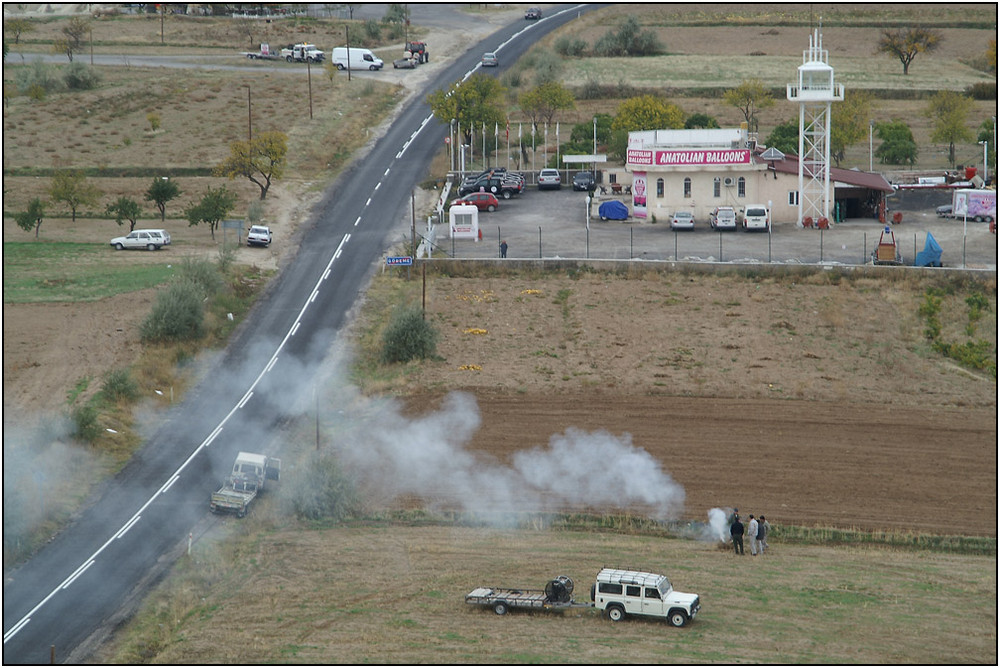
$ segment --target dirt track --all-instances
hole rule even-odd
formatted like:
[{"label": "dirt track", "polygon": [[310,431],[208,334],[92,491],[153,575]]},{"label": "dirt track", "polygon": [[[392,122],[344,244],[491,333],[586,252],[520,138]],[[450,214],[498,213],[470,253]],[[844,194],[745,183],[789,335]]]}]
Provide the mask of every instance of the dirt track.
[{"label": "dirt track", "polygon": [[[650,452],[686,491],[686,518],[704,521],[711,507],[736,506],[746,513],[766,514],[773,523],[922,531],[939,534],[996,535],[996,417],[994,411],[977,409],[891,407],[781,400],[744,400],[647,396],[515,395],[480,390],[476,392],[484,423],[471,447],[505,459],[518,450],[546,444],[551,436],[572,427],[631,434],[633,444]],[[435,407],[438,398],[410,399],[410,407],[421,412]]]}]

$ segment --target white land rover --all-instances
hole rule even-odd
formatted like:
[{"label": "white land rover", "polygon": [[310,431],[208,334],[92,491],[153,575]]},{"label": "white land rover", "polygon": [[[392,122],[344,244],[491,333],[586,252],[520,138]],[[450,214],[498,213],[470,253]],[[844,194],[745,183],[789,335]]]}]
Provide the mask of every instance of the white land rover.
[{"label": "white land rover", "polygon": [[602,610],[607,617],[616,622],[623,620],[628,615],[641,615],[666,618],[672,626],[681,627],[695,617],[700,608],[700,599],[698,595],[675,591],[665,576],[648,572],[607,568],[603,568],[599,573],[592,592],[595,608]]}]

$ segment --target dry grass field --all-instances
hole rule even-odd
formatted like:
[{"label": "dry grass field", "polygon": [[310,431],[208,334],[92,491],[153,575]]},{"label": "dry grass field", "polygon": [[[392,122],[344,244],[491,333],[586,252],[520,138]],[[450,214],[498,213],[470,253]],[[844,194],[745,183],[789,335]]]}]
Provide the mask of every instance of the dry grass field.
[{"label": "dry grass field", "polygon": [[[702,521],[708,508],[735,505],[772,516],[779,524],[996,537],[996,380],[941,357],[926,343],[918,310],[931,280],[884,284],[871,280],[775,281],[733,277],[702,280],[681,273],[622,277],[600,275],[433,278],[428,286],[431,318],[442,334],[440,359],[392,370],[365,371],[357,425],[328,419],[325,435],[363,429],[386,401],[404,416],[434,415],[453,389],[475,397],[482,424],[456,458],[506,468],[521,450],[540,448],[570,427],[628,435],[687,491],[683,519]],[[996,663],[996,559],[926,551],[778,544],[766,559],[736,559],[713,543],[604,533],[409,526],[290,527],[267,500],[253,518],[211,524],[142,613],[93,659],[101,663],[626,663],[699,662],[852,663]],[[298,71],[170,71],[132,67],[103,68],[100,88],[33,101],[10,92],[17,49],[4,68],[4,243],[32,241],[10,216],[47,188],[48,177],[15,175],[15,170],[69,166],[107,169],[113,175],[92,179],[106,195],[72,224],[67,211],[52,206],[39,242],[74,241],[104,246],[120,229],[101,212],[121,193],[140,200],[156,167],[209,169],[226,155],[228,142],[246,136],[247,84],[251,85],[254,130],[281,129],[290,134],[290,168],[265,201],[264,220],[277,230],[271,250],[239,254],[238,262],[280,269],[318,192],[377,129],[359,121],[366,109],[376,127],[408,92],[396,74],[378,85],[313,74],[314,119],[309,120],[305,77]],[[4,413],[61,412],[76,382],[136,360],[141,308],[122,314],[112,298],[89,303],[13,304],[4,301]],[[671,52],[651,66],[658,86],[725,85],[752,71],[774,85],[792,83],[809,30],[750,13],[779,11],[800,19],[811,6],[721,5],[679,13],[669,5],[642,6]],[[464,606],[463,595],[477,585],[539,586],[558,573],[573,576],[582,599],[596,570],[606,563],[667,571],[679,589],[701,593],[705,612],[690,628],[678,630],[640,620],[614,626],[593,614],[496,616]],[[862,88],[945,85],[956,90],[982,78],[961,61],[985,48],[983,27],[948,27],[941,52],[916,61],[904,82],[897,61],[869,55],[872,25],[854,25],[852,13],[874,22],[883,8],[826,5],[824,44],[844,82]],[[167,17],[162,48],[157,17],[118,18],[95,22],[95,53],[234,54],[250,41],[224,19],[204,21]],[[209,186],[225,184],[239,193],[238,217],[256,197],[256,186],[207,176],[177,176],[184,195],[168,206],[169,252],[114,254],[115,262],[156,263],[218,253],[206,229],[189,228],[179,212]],[[384,491],[367,499],[371,514],[419,505],[463,507],[451,489],[432,480],[392,493],[399,480],[364,480],[365,487]],[[943,302],[947,340],[966,340],[967,290],[983,290],[991,309],[972,331],[996,347],[996,277],[954,288]],[[390,306],[416,298],[419,282],[376,281],[355,331],[361,359]],[[879,118],[905,118],[915,130],[923,169],[945,169],[944,147],[931,145],[923,100],[879,99]],[[323,48],[338,40],[340,23],[275,21],[256,42],[314,41]],[[636,69],[585,60],[564,64],[566,80],[643,83]],[[898,8],[901,19],[954,21],[983,13],[981,4]],[[676,97],[685,112],[704,111],[730,126],[742,118],[711,97]],[[519,18],[522,6],[475,8],[478,29]],[[589,40],[600,35],[622,12],[611,6],[572,30]],[[26,36],[28,48],[44,52],[66,19],[50,19]],[[437,53],[457,52],[477,34],[425,34]],[[613,112],[619,100],[582,101],[567,122]],[[762,116],[761,133],[794,113],[781,100]],[[867,167],[867,147],[855,146],[846,165]],[[959,160],[975,164],[978,146],[959,146]],[[608,508],[565,508],[539,494],[547,509],[606,512]],[[113,174],[116,167],[151,169],[141,178]],[[976,103],[976,127],[996,106]],[[140,226],[161,226],[149,205]],[[162,116],[160,129],[149,128],[149,112]],[[86,276],[99,270],[80,261]]]}]

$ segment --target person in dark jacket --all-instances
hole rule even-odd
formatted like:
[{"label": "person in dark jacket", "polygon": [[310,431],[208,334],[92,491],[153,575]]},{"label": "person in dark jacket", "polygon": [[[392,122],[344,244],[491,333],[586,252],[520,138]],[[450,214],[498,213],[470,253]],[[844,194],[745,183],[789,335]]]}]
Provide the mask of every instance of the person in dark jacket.
[{"label": "person in dark jacket", "polygon": [[508,245],[506,241],[505,240],[501,242],[500,247],[500,254],[501,258],[506,258],[507,256]]},{"label": "person in dark jacket", "polygon": [[730,528],[731,535],[735,553],[739,555],[744,555],[744,550],[743,538],[744,532],[744,526],[740,520],[738,515],[734,515],[734,520]]}]

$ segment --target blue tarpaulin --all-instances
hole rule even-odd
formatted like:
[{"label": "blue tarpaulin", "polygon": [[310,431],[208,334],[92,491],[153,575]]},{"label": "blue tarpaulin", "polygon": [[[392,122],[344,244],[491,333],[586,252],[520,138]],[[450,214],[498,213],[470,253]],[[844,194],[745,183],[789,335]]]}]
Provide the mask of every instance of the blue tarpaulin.
[{"label": "blue tarpaulin", "polygon": [[927,232],[924,249],[916,255],[915,266],[924,267],[930,266],[934,267],[938,267],[942,266],[941,260],[942,248],[930,232]]},{"label": "blue tarpaulin", "polygon": [[622,202],[615,200],[610,200],[599,205],[599,215],[602,220],[610,219],[611,220],[623,220],[627,218],[629,214],[627,206]]}]

